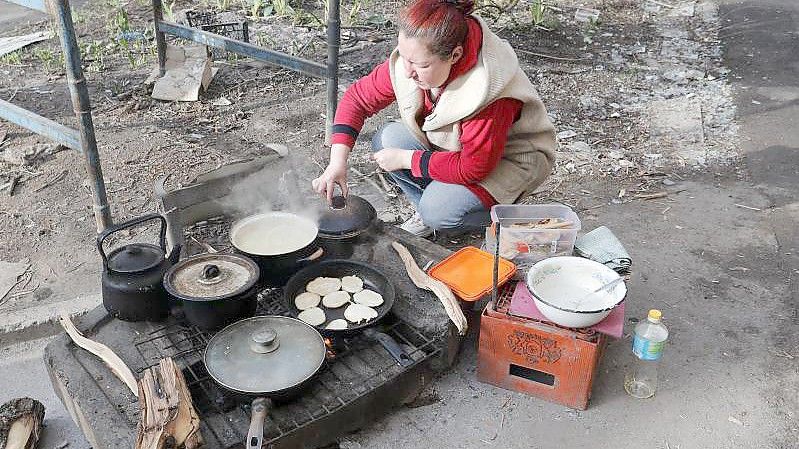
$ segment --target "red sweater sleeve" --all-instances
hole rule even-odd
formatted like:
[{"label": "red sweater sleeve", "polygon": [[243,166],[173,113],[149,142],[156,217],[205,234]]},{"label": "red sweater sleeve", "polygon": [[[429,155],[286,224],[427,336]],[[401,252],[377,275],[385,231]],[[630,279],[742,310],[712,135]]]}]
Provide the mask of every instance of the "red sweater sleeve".
[{"label": "red sweater sleeve", "polygon": [[510,98],[502,98],[490,104],[473,117],[461,123],[461,151],[416,151],[413,156],[411,172],[414,176],[428,178],[447,183],[466,185],[475,184],[487,177],[497,165],[503,154],[508,132],[520,113],[523,105],[521,101]]},{"label": "red sweater sleeve", "polygon": [[395,94],[391,83],[389,69],[389,59],[375,68],[371,73],[361,78],[351,85],[346,91],[338,105],[335,116],[331,140],[333,144],[342,143],[352,147],[364,123],[365,119],[377,113],[392,103],[395,99]]}]

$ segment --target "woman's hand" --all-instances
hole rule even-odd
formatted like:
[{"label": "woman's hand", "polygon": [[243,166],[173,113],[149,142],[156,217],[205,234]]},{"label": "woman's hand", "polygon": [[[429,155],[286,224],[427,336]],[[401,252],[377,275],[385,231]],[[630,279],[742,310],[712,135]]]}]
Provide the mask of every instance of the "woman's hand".
[{"label": "woman's hand", "polygon": [[328,203],[332,202],[332,198],[334,194],[335,184],[339,185],[342,195],[346,197],[348,193],[347,184],[347,163],[342,164],[332,161],[320,176],[312,181],[312,186],[315,191],[327,198]]},{"label": "woman's hand", "polygon": [[342,195],[346,197],[348,195],[347,178],[347,158],[350,148],[336,143],[331,149],[331,156],[329,164],[321,175],[312,181],[312,189],[327,199],[328,203],[331,203],[335,188],[335,184],[339,185]]},{"label": "woman's hand", "polygon": [[388,172],[404,169],[411,169],[412,163],[413,151],[395,148],[386,148],[373,153],[372,158],[382,169]]}]

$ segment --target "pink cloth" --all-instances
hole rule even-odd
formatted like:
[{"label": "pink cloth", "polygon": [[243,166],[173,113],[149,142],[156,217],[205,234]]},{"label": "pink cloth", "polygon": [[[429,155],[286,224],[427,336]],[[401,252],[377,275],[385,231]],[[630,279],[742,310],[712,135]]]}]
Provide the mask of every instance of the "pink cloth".
[{"label": "pink cloth", "polygon": [[[509,310],[509,314],[520,317],[534,319],[544,321],[548,321],[539,310],[536,306],[532,296],[524,282],[518,282],[512,297]],[[595,331],[618,339],[622,337],[624,321],[624,302],[622,302],[603,320],[597,324],[589,328]]]}]

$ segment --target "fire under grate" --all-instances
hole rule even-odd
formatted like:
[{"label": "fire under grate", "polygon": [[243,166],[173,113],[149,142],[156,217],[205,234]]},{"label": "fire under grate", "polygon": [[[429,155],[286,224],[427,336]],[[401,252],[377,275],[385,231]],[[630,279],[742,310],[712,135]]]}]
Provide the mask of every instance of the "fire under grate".
[{"label": "fire under grate", "polygon": [[[299,434],[313,424],[323,425],[322,421],[336,413],[380,388],[397,381],[400,376],[441,352],[445,344],[445,335],[430,336],[390,314],[375,326],[398,341],[414,361],[413,365],[403,368],[380,344],[361,334],[331,341],[329,345],[334,355],[316,376],[313,384],[296,399],[286,403],[276,403],[264,428],[264,441],[269,445],[275,445],[288,436]],[[208,447],[228,448],[240,446],[246,437],[250,421],[250,401],[220,388],[210,377],[203,366],[203,352],[212,334],[178,321],[156,329],[134,342],[136,349],[148,367],[156,365],[161,358],[170,357],[181,367],[202,423],[202,432]],[[266,289],[259,296],[258,315],[288,315],[281,301],[282,289]],[[326,429],[333,438],[340,435],[341,429]]]}]

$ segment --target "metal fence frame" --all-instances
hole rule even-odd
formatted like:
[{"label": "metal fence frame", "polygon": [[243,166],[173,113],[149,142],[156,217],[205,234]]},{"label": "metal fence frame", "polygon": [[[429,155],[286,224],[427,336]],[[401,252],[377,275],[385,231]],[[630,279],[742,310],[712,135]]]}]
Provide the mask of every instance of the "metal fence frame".
[{"label": "metal fence frame", "polygon": [[259,60],[280,67],[314,77],[325,79],[327,95],[325,129],[325,140],[329,145],[333,120],[337,104],[338,84],[338,64],[340,41],[340,0],[330,0],[326,32],[327,51],[327,63],[323,64],[290,55],[180,24],[163,20],[163,0],[152,0],[156,43],[159,65],[159,73],[162,77],[165,73],[166,55],[166,34],[171,35]]},{"label": "metal fence frame", "polygon": [[12,3],[49,14],[58,24],[58,33],[64,53],[66,73],[73,109],[78,120],[78,130],[70,128],[6,101],[0,99],[0,118],[4,119],[55,141],[67,147],[81,152],[84,156],[86,169],[91,182],[95,220],[98,232],[110,226],[112,222],[97,146],[91,111],[91,107],[86,80],[83,75],[79,48],[77,42],[70,8],[68,0],[7,0]]},{"label": "metal fence frame", "polygon": [[[91,182],[94,214],[98,233],[113,224],[98,151],[87,84],[83,74],[81,58],[70,9],[69,0],[6,0],[12,3],[49,14],[57,22],[59,38],[64,52],[66,73],[73,109],[78,120],[78,130],[73,129],[4,100],[0,99],[0,118],[8,121],[84,154],[86,169]],[[338,98],[338,62],[340,42],[340,0],[330,0],[327,25],[327,63],[323,64],[164,20],[162,0],[152,0],[156,41],[160,75],[165,74],[166,54],[166,33],[175,36],[256,59],[267,63],[326,80],[327,101],[325,127],[326,143],[329,143],[332,125]]]}]

